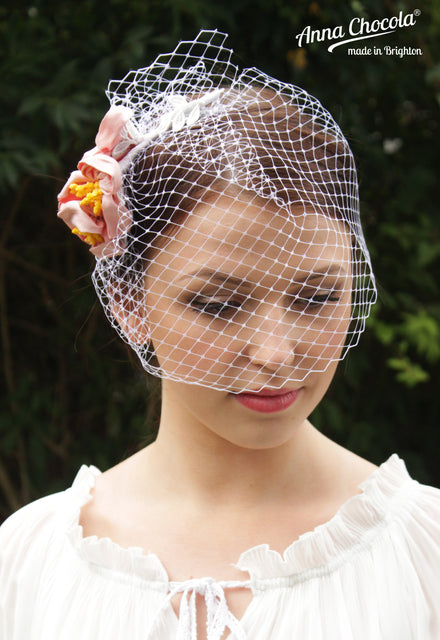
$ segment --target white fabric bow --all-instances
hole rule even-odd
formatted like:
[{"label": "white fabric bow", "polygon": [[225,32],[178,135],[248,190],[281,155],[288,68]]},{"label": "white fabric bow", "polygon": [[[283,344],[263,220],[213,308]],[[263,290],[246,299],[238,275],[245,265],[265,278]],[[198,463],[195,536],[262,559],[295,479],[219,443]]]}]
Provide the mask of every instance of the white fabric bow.
[{"label": "white fabric bow", "polygon": [[167,113],[161,118],[159,126],[153,135],[157,135],[171,129],[174,131],[179,131],[185,126],[190,126],[198,120],[201,114],[201,107],[205,106],[212,102],[222,93],[223,89],[218,89],[207,93],[196,99],[187,101],[184,95],[178,94],[172,94],[168,96],[168,101],[172,107],[171,111]]},{"label": "white fabric bow", "polygon": [[170,94],[167,99],[171,109],[161,117],[158,126],[142,136],[139,136],[132,125],[128,122],[126,129],[129,134],[130,139],[136,141],[136,146],[125,156],[121,162],[122,171],[128,166],[135,155],[157,137],[169,130],[176,132],[181,130],[186,126],[190,126],[197,122],[202,113],[203,107],[205,107],[214,101],[223,93],[224,89],[216,89],[205,94],[198,98],[191,100],[187,100],[184,95],[178,94]]},{"label": "white fabric bow", "polygon": [[[168,595],[157,616],[156,621],[162,612],[175,595],[182,593],[179,615],[179,622],[176,640],[197,640],[197,618],[196,597],[198,593],[204,597],[207,611],[207,640],[221,640],[226,629],[230,630],[238,640],[247,640],[246,635],[239,621],[228,608],[223,588],[250,588],[250,581],[243,581],[217,582],[211,578],[202,579],[193,579],[181,582],[171,582]],[[155,625],[154,622],[147,637],[152,640],[152,635]]]}]

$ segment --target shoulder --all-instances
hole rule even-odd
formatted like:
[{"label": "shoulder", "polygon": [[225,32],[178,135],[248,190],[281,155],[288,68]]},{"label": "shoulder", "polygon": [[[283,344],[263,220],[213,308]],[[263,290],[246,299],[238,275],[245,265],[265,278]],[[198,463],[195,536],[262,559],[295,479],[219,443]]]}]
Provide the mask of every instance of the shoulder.
[{"label": "shoulder", "polygon": [[39,546],[48,535],[53,533],[59,509],[65,499],[62,492],[38,500],[22,508],[7,519],[0,528],[0,586],[11,563],[17,566],[17,562],[21,559],[25,560],[29,555],[28,551]]},{"label": "shoulder", "polygon": [[423,594],[429,613],[432,637],[440,638],[440,611],[438,605],[440,601],[440,489],[424,485],[411,478],[407,471],[404,462],[394,454],[379,470],[380,481],[370,487],[375,494],[373,502],[380,507],[383,500],[386,525],[377,541],[383,552],[380,556],[385,566],[389,568],[388,578],[400,576],[400,583],[408,590],[411,585]]},{"label": "shoulder", "polygon": [[6,520],[0,528],[0,611],[8,611],[19,595],[22,602],[26,600],[31,604],[36,593],[41,575],[47,575],[50,567],[54,568],[69,548],[67,538],[67,534],[77,521],[81,505],[87,500],[88,486],[93,480],[93,468],[82,467],[72,486],[65,491],[42,498],[20,509]]},{"label": "shoulder", "polygon": [[422,484],[410,476],[403,460],[395,454],[374,472],[361,487],[373,506],[383,512],[389,523],[400,525],[404,535],[426,544],[430,541],[437,547],[440,554],[440,489]]},{"label": "shoulder", "polygon": [[41,498],[23,507],[9,517],[0,527],[0,557],[4,557],[10,547],[15,547],[19,544],[36,542],[46,536],[49,532],[53,533],[59,530],[64,530],[67,523],[78,514],[78,510],[87,499],[94,482],[94,478],[99,472],[95,468],[83,466],[78,473],[71,487],[64,491]]},{"label": "shoulder", "polygon": [[[424,529],[432,529],[436,532],[440,526],[440,489],[419,483],[408,474],[404,461],[394,454],[383,466],[385,468],[382,477],[381,489],[384,496],[388,494],[395,499],[395,511],[396,515],[402,514],[402,517],[419,522]],[[440,547],[440,537],[436,539]]]},{"label": "shoulder", "polygon": [[427,573],[435,572],[440,600],[440,489],[421,484],[413,479],[401,493],[398,509],[396,513],[405,526],[405,534],[413,549],[420,549],[419,559]]}]

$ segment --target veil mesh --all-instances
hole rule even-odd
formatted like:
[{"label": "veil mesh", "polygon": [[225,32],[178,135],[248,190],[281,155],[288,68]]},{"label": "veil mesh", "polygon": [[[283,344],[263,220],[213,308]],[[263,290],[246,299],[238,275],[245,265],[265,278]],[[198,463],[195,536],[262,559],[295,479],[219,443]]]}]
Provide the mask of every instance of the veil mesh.
[{"label": "veil mesh", "polygon": [[240,70],[231,62],[232,51],[225,47],[226,34],[203,30],[194,41],[180,43],[172,53],[159,56],[149,67],[130,72],[122,81],[110,81],[107,93],[111,107],[100,128],[95,149],[87,153],[61,193],[59,215],[90,245],[97,258],[92,280],[110,322],[137,353],[145,370],[157,376],[235,393],[296,384],[342,358],[358,341],[376,294],[374,277],[360,222],[357,178],[353,156],[339,127],[319,101],[300,88],[277,81],[255,68]]}]

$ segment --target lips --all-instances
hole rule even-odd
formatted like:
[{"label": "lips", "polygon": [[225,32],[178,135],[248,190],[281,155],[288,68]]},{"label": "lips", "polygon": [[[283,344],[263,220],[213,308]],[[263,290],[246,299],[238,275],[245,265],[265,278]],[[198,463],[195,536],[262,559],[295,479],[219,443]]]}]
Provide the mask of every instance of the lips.
[{"label": "lips", "polygon": [[239,403],[251,410],[263,413],[269,413],[283,411],[292,405],[295,401],[300,393],[301,389],[294,390],[292,389],[282,389],[276,390],[262,389],[257,391],[235,394],[234,397]]}]

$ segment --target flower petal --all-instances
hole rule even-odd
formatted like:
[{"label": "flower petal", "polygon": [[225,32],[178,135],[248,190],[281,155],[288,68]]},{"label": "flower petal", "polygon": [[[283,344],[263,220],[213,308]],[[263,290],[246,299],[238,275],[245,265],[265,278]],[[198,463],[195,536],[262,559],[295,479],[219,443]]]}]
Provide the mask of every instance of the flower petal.
[{"label": "flower petal", "polygon": [[195,107],[191,109],[187,116],[186,121],[187,126],[191,126],[192,125],[199,119],[200,115],[200,108],[198,104],[197,103]]},{"label": "flower petal", "polygon": [[103,236],[104,240],[106,237],[106,222],[101,218],[91,217],[82,209],[78,200],[65,202],[59,209],[58,216],[60,218],[72,229],[76,228],[85,233],[97,233]]},{"label": "flower petal", "polygon": [[172,130],[175,131],[180,131],[185,125],[185,114],[183,110],[180,110],[175,112],[172,116]]},{"label": "flower petal", "polygon": [[110,189],[115,192],[119,191],[122,184],[122,177],[119,163],[112,157],[101,152],[96,147],[85,153],[78,164],[78,168],[86,179],[90,181],[102,180],[106,178],[110,178],[110,183],[106,180],[106,187],[107,191]]},{"label": "flower petal", "polygon": [[98,148],[102,151],[112,152],[114,148],[122,139],[121,133],[125,125],[132,116],[133,112],[130,108],[119,105],[113,105],[105,115],[100,125],[95,141]]},{"label": "flower petal", "polygon": [[70,189],[70,185],[73,183],[82,184],[88,181],[83,175],[80,171],[75,171],[71,173],[69,178],[59,193],[57,197],[60,205],[65,202],[72,200],[77,200],[76,196],[71,193]]}]

